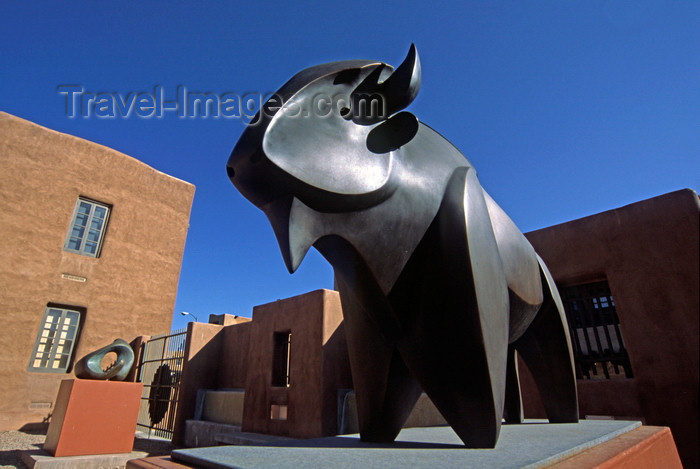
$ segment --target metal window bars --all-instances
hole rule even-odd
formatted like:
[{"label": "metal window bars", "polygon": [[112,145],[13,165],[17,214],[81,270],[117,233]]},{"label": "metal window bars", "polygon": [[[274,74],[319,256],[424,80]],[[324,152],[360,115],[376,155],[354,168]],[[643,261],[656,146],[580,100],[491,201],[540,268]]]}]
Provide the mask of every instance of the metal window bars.
[{"label": "metal window bars", "polygon": [[607,280],[593,283],[559,288],[567,315],[576,365],[577,379],[601,379],[632,378],[633,374],[626,347],[623,339],[615,304]]}]

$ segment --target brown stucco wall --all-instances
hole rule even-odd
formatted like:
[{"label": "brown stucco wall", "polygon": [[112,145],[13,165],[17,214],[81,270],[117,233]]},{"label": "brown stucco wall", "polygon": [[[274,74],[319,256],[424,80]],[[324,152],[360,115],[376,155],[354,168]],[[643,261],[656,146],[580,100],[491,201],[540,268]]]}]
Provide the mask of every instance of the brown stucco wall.
[{"label": "brown stucco wall", "polygon": [[699,292],[700,276],[699,205],[697,193],[686,189],[639,202],[613,210],[529,233],[526,235],[549,268],[559,286],[577,285],[607,278],[615,303],[635,378],[622,380],[578,381],[580,415],[606,415],[644,418],[648,425],[670,426],[686,467],[698,467],[698,412],[699,346],[698,338],[700,307]]},{"label": "brown stucco wall", "polygon": [[[71,373],[63,374],[28,372],[27,368],[36,336],[47,304],[55,303],[84,309],[79,339],[73,354],[73,361],[119,337],[129,341],[140,335],[150,335],[169,330],[195,186],[160,172],[126,155],[94,143],[50,130],[5,113],[0,113],[0,236],[3,248],[0,252],[0,313],[4,319],[0,333],[0,396],[0,431],[46,420],[52,409],[29,410],[37,403],[53,403],[61,379],[73,377]],[[75,204],[80,195],[113,206],[100,257],[93,258],[63,251],[63,247]],[[83,282],[62,278],[63,273],[87,279]]]},{"label": "brown stucco wall", "polygon": [[250,340],[251,319],[230,315],[222,315],[218,317],[213,315],[209,318],[221,324],[188,322],[186,346],[183,368],[179,389],[177,414],[175,419],[172,442],[183,446],[186,442],[186,421],[195,417],[198,403],[197,398],[199,390],[245,388],[248,365],[248,352]]},{"label": "brown stucco wall", "polygon": [[[302,295],[254,307],[251,328],[243,422],[243,431],[285,435],[301,438],[335,435],[337,426],[337,389],[351,387],[347,354],[343,345],[344,335],[341,329],[342,313],[338,293],[330,290],[319,290]],[[290,387],[271,387],[274,342],[273,333],[279,331],[291,331],[290,374]],[[287,420],[270,419],[270,408],[272,404],[289,406]]]},{"label": "brown stucco wall", "polygon": [[187,329],[187,336],[183,367],[179,390],[177,413],[175,420],[172,440],[174,444],[180,445],[184,444],[185,432],[185,421],[194,417],[197,403],[197,394],[200,389],[215,389],[217,385],[218,368],[222,365],[222,347],[224,335],[222,325],[193,322],[189,322]]},{"label": "brown stucco wall", "polygon": [[245,388],[246,382],[246,377],[249,359],[250,334],[252,322],[247,322],[224,327],[224,335],[222,347],[222,353],[218,370],[218,380],[217,389]]}]

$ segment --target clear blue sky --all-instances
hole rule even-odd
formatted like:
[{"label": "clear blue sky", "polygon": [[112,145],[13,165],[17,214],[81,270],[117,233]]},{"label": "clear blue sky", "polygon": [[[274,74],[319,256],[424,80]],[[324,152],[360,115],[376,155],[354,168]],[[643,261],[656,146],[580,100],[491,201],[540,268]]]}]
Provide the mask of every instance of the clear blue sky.
[{"label": "clear blue sky", "polygon": [[190,311],[206,322],[209,313],[250,314],[253,306],[319,288],[332,288],[332,270],[314,250],[294,275],[287,273],[271,230],[262,213],[240,196],[225,176],[225,163],[244,126],[239,118],[180,118],[173,112],[145,119],[132,113],[128,118],[67,117],[66,95],[58,92],[61,85],[77,85],[86,91],[126,97],[131,93],[151,93],[159,85],[167,101],[176,99],[178,85],[191,92],[238,93],[274,91],[298,70],[323,62],[356,58],[382,60],[398,66],[413,41],[417,46],[423,66],[423,87],[410,110],[453,142],[476,165],[482,184],[524,231],[538,229],[686,187],[698,189],[700,176],[700,4],[697,0],[475,1],[436,2],[232,1],[25,1],[4,3],[0,20],[0,109],[38,124],[112,147],[197,187],[175,309],[174,328],[185,324],[179,312]]}]

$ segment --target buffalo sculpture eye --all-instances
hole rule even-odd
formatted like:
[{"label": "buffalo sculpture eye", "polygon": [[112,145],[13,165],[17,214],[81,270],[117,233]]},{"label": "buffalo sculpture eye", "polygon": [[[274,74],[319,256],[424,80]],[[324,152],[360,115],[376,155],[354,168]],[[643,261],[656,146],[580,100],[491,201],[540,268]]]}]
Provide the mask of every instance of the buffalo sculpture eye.
[{"label": "buffalo sculpture eye", "polygon": [[[526,361],[537,384],[550,422],[578,422],[576,383],[570,340],[561,300],[546,266],[513,222],[482,188],[472,165],[453,145],[406,110],[421,87],[421,67],[416,48],[412,45],[403,63],[394,70],[382,62],[354,60],[324,64],[301,71],[280,88],[273,99],[277,112],[269,114],[263,109],[239,139],[230,156],[226,170],[237,189],[265,213],[274,230],[287,268],[293,273],[313,245],[333,266],[341,299],[362,440],[382,443],[394,440],[423,390],[468,448],[494,448],[504,416],[507,422],[522,422],[516,353]],[[297,115],[290,110],[310,109],[316,96],[335,96],[341,89],[348,102],[337,108],[337,115]],[[379,108],[366,105],[379,98]]]}]

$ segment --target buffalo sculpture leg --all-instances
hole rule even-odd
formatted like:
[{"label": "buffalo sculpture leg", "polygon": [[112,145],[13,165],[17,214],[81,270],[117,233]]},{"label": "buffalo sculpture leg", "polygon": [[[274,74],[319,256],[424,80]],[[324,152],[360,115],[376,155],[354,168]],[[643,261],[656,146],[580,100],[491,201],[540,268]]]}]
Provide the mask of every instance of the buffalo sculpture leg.
[{"label": "buffalo sculpture leg", "polygon": [[551,423],[578,423],[578,406],[575,371],[572,351],[570,345],[568,327],[562,303],[553,280],[542,260],[538,256],[544,295],[544,300],[534,320],[523,335],[509,346],[506,382],[506,398],[504,416],[506,423],[522,423],[524,419],[519,378],[517,356],[521,356],[527,365],[536,384],[548,418]]},{"label": "buffalo sculpture leg", "polygon": [[542,260],[538,257],[542,274],[542,280],[545,297],[544,302],[535,319],[523,336],[512,344],[527,364],[537,386],[548,418],[551,423],[571,423],[578,422],[578,407],[574,364],[567,323],[562,303],[553,280]]},{"label": "buffalo sculpture leg", "polygon": [[340,294],[343,307],[344,324],[356,398],[361,440],[371,442],[389,442],[394,441],[421,394],[421,387],[407,368],[396,347],[399,326],[384,296],[380,293],[377,285],[372,283],[354,249],[343,240],[336,237],[327,237],[318,241],[316,246],[327,258],[345,267],[336,269],[336,284]]},{"label": "buffalo sculpture leg", "polygon": [[524,422],[524,414],[522,404],[522,398],[519,380],[518,361],[518,356],[514,347],[510,344],[508,351],[506,378],[506,389],[504,415],[505,424],[518,424]]},{"label": "buffalo sculpture leg", "polygon": [[506,423],[523,423],[523,415],[517,356],[521,356],[527,365],[538,388],[549,421],[553,423],[578,423],[578,406],[574,362],[570,342],[567,322],[561,300],[553,280],[545,265],[538,255],[544,300],[534,320],[523,335],[513,343],[509,345],[506,384],[506,399],[504,417]]},{"label": "buffalo sculpture leg", "polygon": [[356,395],[360,433],[362,441],[386,443],[394,441],[413,408],[422,391],[420,386],[408,369],[395,346],[391,346],[367,316],[351,307],[347,312],[345,308],[348,302],[344,301],[344,321],[353,376],[353,383]]}]

